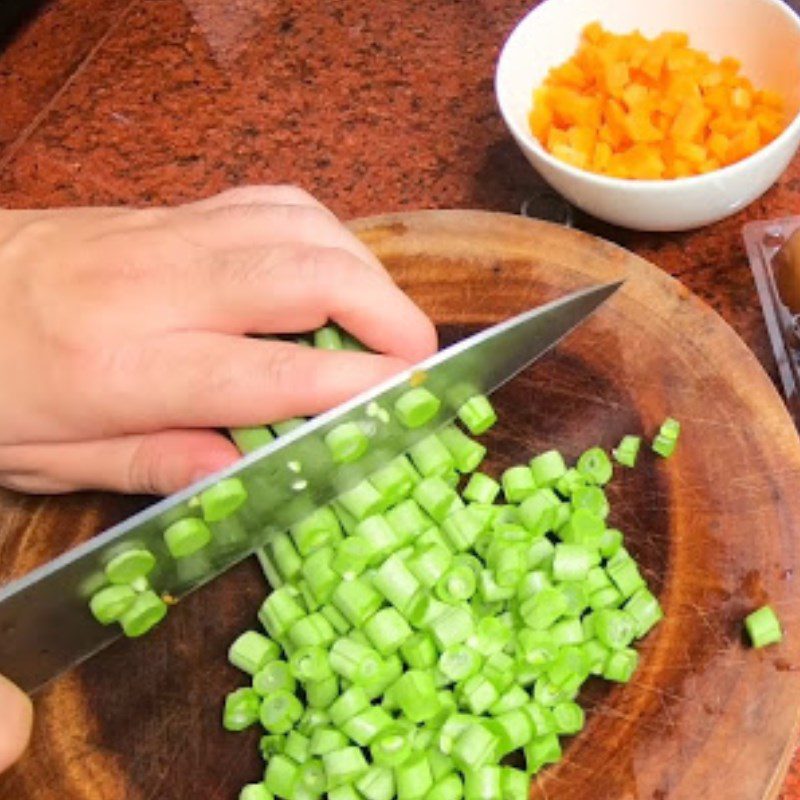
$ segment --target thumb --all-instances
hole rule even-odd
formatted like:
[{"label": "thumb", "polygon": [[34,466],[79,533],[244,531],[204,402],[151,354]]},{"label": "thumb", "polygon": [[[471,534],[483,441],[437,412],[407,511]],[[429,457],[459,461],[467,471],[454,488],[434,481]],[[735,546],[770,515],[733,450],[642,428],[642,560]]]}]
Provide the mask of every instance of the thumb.
[{"label": "thumb", "polygon": [[232,463],[239,457],[234,445],[222,435],[208,430],[169,430],[149,434],[125,436],[101,440],[70,443],[13,446],[4,448],[0,454],[0,484],[19,491],[37,493],[57,493],[89,488],[136,494],[168,495]]},{"label": "thumb", "polygon": [[0,675],[0,773],[12,765],[21,755],[27,746],[30,736],[32,721],[32,706],[29,698],[8,680]]}]

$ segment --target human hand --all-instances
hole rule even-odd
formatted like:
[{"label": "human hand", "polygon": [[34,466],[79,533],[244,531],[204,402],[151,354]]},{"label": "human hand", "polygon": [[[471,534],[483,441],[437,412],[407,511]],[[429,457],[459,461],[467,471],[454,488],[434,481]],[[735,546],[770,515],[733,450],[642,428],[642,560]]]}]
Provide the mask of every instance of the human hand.
[{"label": "human hand", "polygon": [[26,747],[30,736],[32,721],[32,707],[28,698],[15,686],[0,675],[0,772],[2,772],[17,760]]},{"label": "human hand", "polygon": [[[437,346],[431,322],[390,280],[375,257],[324,208],[306,193],[288,186],[238,188],[199,202],[175,208],[130,209],[108,208],[0,212],[0,373],[3,377],[3,401],[0,405],[0,484],[22,491],[55,492],[91,487],[130,492],[169,493],[236,460],[235,446],[212,428],[256,425],[288,417],[319,413],[430,354]],[[379,354],[319,351],[282,341],[263,341],[245,335],[309,331],[331,319]]]}]

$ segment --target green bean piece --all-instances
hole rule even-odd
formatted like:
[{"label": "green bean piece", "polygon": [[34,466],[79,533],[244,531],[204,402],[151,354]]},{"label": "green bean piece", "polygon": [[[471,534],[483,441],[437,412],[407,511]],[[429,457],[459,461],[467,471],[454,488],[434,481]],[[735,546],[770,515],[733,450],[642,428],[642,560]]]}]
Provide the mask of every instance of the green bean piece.
[{"label": "green bean piece", "polygon": [[105,575],[111,583],[121,585],[133,583],[137,579],[147,576],[153,569],[156,563],[155,556],[148,550],[141,548],[136,548],[123,551],[109,561],[105,567]]},{"label": "green bean piece", "polygon": [[641,437],[633,435],[625,435],[622,439],[617,447],[612,450],[612,454],[615,460],[620,464],[629,468],[635,467],[641,445]]},{"label": "green bean piece", "polygon": [[603,486],[611,479],[613,472],[613,466],[605,451],[601,448],[595,447],[584,452],[580,457],[577,463],[577,469],[587,482],[599,486]]},{"label": "green bean piece", "polygon": [[515,466],[505,470],[501,477],[501,482],[506,500],[510,503],[520,503],[535,492],[537,488],[530,468],[526,466]]},{"label": "green bean piece", "polygon": [[218,522],[231,516],[246,502],[248,495],[243,483],[237,478],[227,478],[222,480],[200,493],[199,498],[200,505],[204,519],[208,522]]},{"label": "green bean piece", "polygon": [[324,440],[334,462],[339,464],[350,463],[358,460],[365,454],[369,447],[369,438],[360,425],[355,422],[345,422],[335,427],[325,435]]},{"label": "green bean piece", "polygon": [[490,504],[494,502],[498,495],[501,489],[500,484],[488,475],[480,472],[475,472],[471,476],[464,490],[463,495],[465,499],[474,502],[485,504]]},{"label": "green bean piece", "polygon": [[263,668],[269,662],[280,658],[280,647],[273,641],[255,631],[246,631],[233,642],[228,651],[228,658],[230,663],[251,676]]},{"label": "green bean piece", "polygon": [[274,800],[274,795],[268,790],[263,782],[249,784],[242,787],[239,796],[239,800]]},{"label": "green bean piece", "polygon": [[271,430],[265,426],[257,426],[253,427],[243,427],[228,429],[231,437],[239,450],[242,454],[247,454],[261,448],[274,441],[275,437]]},{"label": "green bean piece", "polygon": [[760,648],[781,642],[783,637],[780,621],[771,606],[763,606],[748,615],[745,620],[745,627],[753,648]]},{"label": "green bean piece", "polygon": [[419,428],[431,421],[438,413],[441,407],[441,401],[432,393],[424,387],[417,387],[409,390],[399,397],[394,406],[395,414],[402,425],[410,429]]},{"label": "green bean piece", "polygon": [[253,675],[253,688],[260,696],[265,697],[280,691],[294,692],[296,685],[296,680],[289,664],[285,661],[278,659],[267,663]]},{"label": "green bean piece", "polygon": [[367,771],[369,767],[363,754],[358,747],[347,747],[340,750],[327,753],[322,756],[323,761],[328,780],[328,786],[331,790],[341,785],[351,784],[358,780]]},{"label": "green bean piece", "polygon": [[296,762],[282,754],[276,754],[268,762],[264,778],[264,786],[278,798],[291,798],[293,794],[299,772],[299,768]]},{"label": "green bean piece", "polygon": [[130,607],[121,615],[120,622],[125,636],[132,638],[140,637],[149,631],[165,618],[168,608],[165,602],[150,589],[137,596]]},{"label": "green bean piece", "polygon": [[486,456],[487,448],[465,434],[455,425],[449,425],[440,430],[437,435],[450,453],[454,461],[456,470],[462,474],[471,473],[479,466]]},{"label": "green bean piece", "polygon": [[203,520],[196,518],[190,517],[171,524],[164,532],[164,541],[172,557],[176,559],[188,557],[207,546],[212,537],[211,531]]},{"label": "green bean piece", "polygon": [[464,403],[459,409],[457,413],[458,417],[461,421],[473,435],[479,435],[485,432],[495,424],[497,420],[497,415],[488,398],[482,395],[476,395]]},{"label": "green bean piece", "polygon": [[266,695],[261,702],[260,711],[260,720],[263,727],[270,733],[279,734],[288,733],[303,714],[303,705],[295,695],[285,689]]},{"label": "green bean piece", "polygon": [[132,587],[125,585],[116,585],[103,587],[91,597],[89,605],[91,612],[97,621],[104,625],[108,625],[119,620],[130,608],[135,601],[137,594]]},{"label": "green bean piece", "polygon": [[356,787],[365,800],[393,800],[396,794],[394,772],[389,768],[373,764],[356,783]]},{"label": "green bean piece", "polygon": [[316,330],[313,337],[314,347],[318,349],[331,350],[343,350],[344,346],[341,334],[338,328],[332,325],[328,325]]},{"label": "green bean piece", "polygon": [[223,725],[226,730],[233,731],[241,731],[256,723],[259,719],[261,699],[254,690],[247,688],[242,688],[228,694],[226,698],[223,713]]},{"label": "green bean piece", "polygon": [[563,457],[559,451],[555,450],[549,450],[537,456],[531,460],[529,465],[535,483],[538,487],[547,488],[553,488],[557,483],[567,472],[567,467]]}]

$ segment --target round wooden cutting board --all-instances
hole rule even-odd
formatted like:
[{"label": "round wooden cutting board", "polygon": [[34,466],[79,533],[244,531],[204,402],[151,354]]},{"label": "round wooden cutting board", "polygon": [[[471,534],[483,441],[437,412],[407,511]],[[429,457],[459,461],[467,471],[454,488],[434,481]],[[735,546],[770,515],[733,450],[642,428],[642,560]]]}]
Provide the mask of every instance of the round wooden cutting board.
[{"label": "round wooden cutting board", "polygon": [[[627,432],[650,437],[667,414],[682,421],[683,433],[675,457],[665,462],[643,448],[636,470],[618,470],[610,490],[613,523],[621,528],[666,611],[666,619],[641,645],[641,665],[632,682],[625,686],[592,685],[581,698],[588,710],[586,729],[567,744],[564,761],[535,778],[531,796],[545,800],[758,800],[775,797],[794,744],[800,699],[800,637],[795,584],[800,582],[800,451],[797,434],[776,392],[748,349],[712,311],[653,266],[615,246],[571,230],[509,216],[468,212],[424,212],[360,220],[352,225],[406,289],[435,319],[446,342],[579,287],[625,277],[625,287],[589,322],[495,396],[502,421],[488,437],[493,472],[555,446],[572,458],[596,443],[610,449]],[[258,778],[257,733],[224,734],[219,722],[222,697],[241,680],[225,661],[227,644],[250,624],[266,589],[254,565],[247,562],[180,604],[160,629],[138,642],[122,642],[54,683],[37,698],[38,715],[32,748],[21,764],[0,780],[1,800],[115,800],[235,798],[241,784]],[[0,582],[22,574],[130,511],[138,501],[92,496],[45,500],[21,499],[7,494],[0,497]],[[787,630],[784,644],[761,651],[749,650],[741,640],[741,621],[748,612],[768,600],[778,611]]]}]

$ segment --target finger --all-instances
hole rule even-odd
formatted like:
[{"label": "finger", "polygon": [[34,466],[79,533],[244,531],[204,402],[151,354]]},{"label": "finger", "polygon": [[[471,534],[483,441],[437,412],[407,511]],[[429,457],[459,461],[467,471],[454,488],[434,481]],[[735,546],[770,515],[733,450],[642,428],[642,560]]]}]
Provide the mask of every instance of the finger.
[{"label": "finger", "polygon": [[29,741],[32,724],[32,706],[28,697],[4,677],[0,675],[0,772],[2,772],[17,760],[25,749]]},{"label": "finger", "polygon": [[385,277],[386,273],[378,258],[329,211],[320,205],[253,203],[240,203],[209,208],[201,213],[179,216],[169,222],[172,233],[195,246],[219,250],[249,248],[267,248],[282,244],[306,245],[346,250]]},{"label": "finger", "polygon": [[221,434],[206,430],[168,430],[150,434],[127,436],[104,440],[69,443],[25,445],[4,448],[0,453],[0,482],[9,488],[30,493],[59,493],[89,488],[128,493],[164,495],[170,494],[232,464],[239,457],[236,447]]},{"label": "finger", "polygon": [[346,351],[323,351],[279,341],[262,341],[250,338],[198,332],[172,334],[155,342],[140,354],[138,364],[125,371],[137,374],[136,382],[129,378],[105,383],[104,407],[110,428],[143,431],[162,428],[191,427],[230,427],[256,425],[297,416],[313,415],[341,403],[407,367],[406,362],[384,356]]},{"label": "finger", "polygon": [[302,188],[288,184],[269,185],[250,185],[231,188],[210,197],[183,205],[182,208],[199,211],[206,211],[223,207],[273,204],[282,205],[302,205],[323,208],[322,203]]},{"label": "finger", "polygon": [[392,282],[384,280],[346,250],[283,246],[266,251],[256,249],[229,251],[218,254],[194,270],[194,279],[181,301],[189,314],[183,326],[210,327],[215,330],[234,333],[282,333],[307,331],[333,320],[374,351],[391,355],[414,363],[436,350],[436,331],[425,314]]}]

